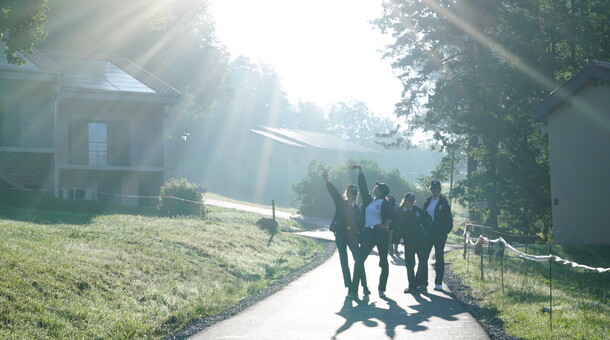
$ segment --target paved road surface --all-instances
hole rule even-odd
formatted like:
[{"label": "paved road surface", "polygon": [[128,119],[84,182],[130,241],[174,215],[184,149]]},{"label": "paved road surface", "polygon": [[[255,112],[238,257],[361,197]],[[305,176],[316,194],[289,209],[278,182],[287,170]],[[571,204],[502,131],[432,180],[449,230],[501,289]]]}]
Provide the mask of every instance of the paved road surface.
[{"label": "paved road surface", "polygon": [[[194,335],[191,339],[345,339],[353,340],[368,339],[407,339],[411,340],[462,339],[490,339],[478,323],[450,293],[432,291],[432,284],[425,294],[403,294],[407,282],[403,256],[390,258],[390,274],[385,298],[379,298],[376,288],[379,278],[378,255],[373,251],[366,262],[367,277],[372,294],[365,299],[360,291],[359,300],[345,299],[347,290],[343,287],[338,256],[336,252],[328,261],[289,284],[285,288],[233,317],[218,323]],[[333,235],[324,228],[329,221],[306,219],[309,223],[319,223],[320,230],[299,233],[308,236],[333,240]],[[206,204],[237,208],[243,208],[238,205],[206,200]],[[304,218],[276,211],[276,217],[299,219]],[[434,271],[430,268],[429,282],[433,283]],[[259,208],[248,207],[250,211],[260,212]]]}]

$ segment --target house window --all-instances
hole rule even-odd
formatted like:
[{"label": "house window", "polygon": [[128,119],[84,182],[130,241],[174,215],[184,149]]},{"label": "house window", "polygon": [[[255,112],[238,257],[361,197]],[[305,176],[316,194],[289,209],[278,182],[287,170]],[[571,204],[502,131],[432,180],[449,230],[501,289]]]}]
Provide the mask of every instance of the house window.
[{"label": "house window", "polygon": [[104,166],[108,165],[108,127],[106,123],[88,123],[88,143],[89,165],[93,165]]}]

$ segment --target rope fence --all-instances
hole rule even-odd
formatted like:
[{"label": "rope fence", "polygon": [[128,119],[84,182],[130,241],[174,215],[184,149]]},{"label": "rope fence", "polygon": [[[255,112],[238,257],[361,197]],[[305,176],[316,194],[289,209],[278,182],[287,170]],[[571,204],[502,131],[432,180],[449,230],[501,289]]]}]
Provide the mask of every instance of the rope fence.
[{"label": "rope fence", "polygon": [[[500,259],[501,273],[501,281],[502,291],[504,291],[504,258],[520,258],[529,261],[549,263],[549,299],[550,307],[542,309],[549,312],[549,325],[552,330],[553,290],[552,282],[553,280],[553,263],[561,264],[571,268],[577,268],[602,274],[610,272],[610,268],[597,267],[593,267],[568,260],[552,254],[552,245],[549,245],[549,255],[535,255],[527,253],[527,243],[525,244],[526,250],[525,252],[518,249],[507,241],[503,236],[511,237],[513,239],[521,237],[529,241],[530,237],[527,235],[515,235],[505,232],[518,229],[502,228],[501,231],[493,227],[467,223],[464,229],[464,251],[463,258],[467,260],[467,272],[470,265],[470,255],[476,255],[480,257],[480,275],[481,281],[484,281],[484,256],[488,256],[490,264],[493,255],[499,255]],[[499,235],[503,235],[494,239],[481,235],[476,238],[471,237],[471,231],[476,228],[483,230],[490,231]],[[516,255],[511,256],[503,254],[506,248]],[[483,248],[486,242],[488,245],[488,254],[484,254]],[[603,285],[603,281],[600,276],[601,285]],[[469,250],[472,245],[473,251]]]},{"label": "rope fence", "polygon": [[[97,195],[102,195],[116,197],[135,198],[158,199],[162,197],[196,204],[202,205],[205,203],[202,201],[195,201],[181,198],[172,196],[153,196],[133,195],[119,194],[100,191],[96,191],[88,189],[92,194]],[[22,190],[11,187],[0,186],[0,190],[2,191],[19,192],[29,194],[48,194],[50,190],[46,189],[32,189]]]},{"label": "rope fence", "polygon": [[512,251],[522,258],[533,261],[542,262],[553,260],[556,262],[576,268],[581,268],[596,271],[600,273],[606,272],[610,271],[610,268],[592,267],[574,262],[560,257],[555,255],[534,255],[528,254],[517,249],[507,242],[504,238],[500,237],[496,239],[490,239],[481,235],[477,240],[473,241],[468,232],[466,235],[466,240],[470,245],[475,246],[480,238],[485,242],[493,243],[497,243],[501,242],[504,246]]}]

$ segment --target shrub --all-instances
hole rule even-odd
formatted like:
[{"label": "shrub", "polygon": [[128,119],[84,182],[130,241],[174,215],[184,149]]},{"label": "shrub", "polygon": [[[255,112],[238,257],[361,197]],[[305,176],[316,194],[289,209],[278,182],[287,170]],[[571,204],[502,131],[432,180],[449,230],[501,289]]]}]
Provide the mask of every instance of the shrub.
[{"label": "shrub", "polygon": [[172,178],[161,187],[159,201],[157,208],[160,214],[167,216],[201,216],[203,213],[203,205],[202,196],[197,190],[197,186],[194,184],[189,182],[184,178],[178,179]]}]

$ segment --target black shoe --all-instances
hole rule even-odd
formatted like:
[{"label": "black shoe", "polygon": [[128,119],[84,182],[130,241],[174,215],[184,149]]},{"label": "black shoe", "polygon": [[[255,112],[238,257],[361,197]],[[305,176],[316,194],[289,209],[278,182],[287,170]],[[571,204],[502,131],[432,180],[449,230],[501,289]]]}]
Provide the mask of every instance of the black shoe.
[{"label": "black shoe", "polygon": [[367,287],[363,287],[363,294],[366,295],[370,295],[371,293],[371,292]]},{"label": "black shoe", "polygon": [[410,287],[406,289],[403,292],[406,294],[412,294],[418,292],[418,290]]},{"label": "black shoe", "polygon": [[425,292],[423,293],[427,292],[427,286],[425,285],[421,285],[419,286],[415,289],[419,292]]}]

